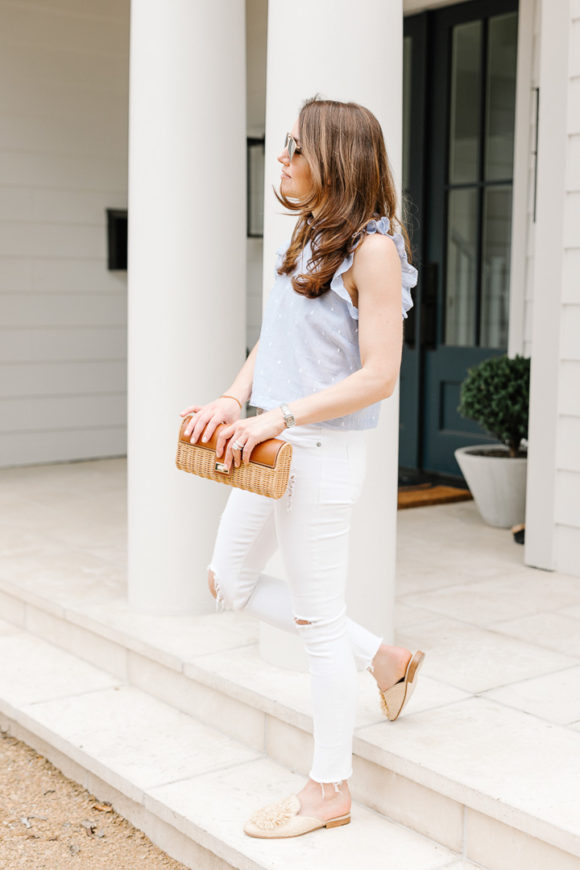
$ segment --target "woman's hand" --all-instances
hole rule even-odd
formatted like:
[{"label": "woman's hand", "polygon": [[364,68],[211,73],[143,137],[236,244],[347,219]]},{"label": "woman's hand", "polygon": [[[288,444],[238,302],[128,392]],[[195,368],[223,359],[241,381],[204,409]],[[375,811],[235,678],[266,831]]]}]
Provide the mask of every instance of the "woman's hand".
[{"label": "woman's hand", "polygon": [[[220,432],[216,444],[216,458],[220,457],[226,441],[230,439],[223,460],[229,473],[233,462],[236,468],[243,462],[247,465],[250,459],[251,452],[256,445],[269,438],[276,437],[285,429],[285,423],[282,413],[279,407],[252,417],[241,419],[225,427]],[[235,441],[243,446],[243,450],[232,450],[232,445]]]},{"label": "woman's hand", "polygon": [[183,433],[187,436],[191,433],[190,443],[196,443],[201,435],[205,431],[203,440],[206,441],[210,439],[216,427],[221,423],[232,423],[240,418],[241,408],[237,401],[230,397],[221,397],[205,405],[192,405],[180,412],[181,416],[193,414]]}]

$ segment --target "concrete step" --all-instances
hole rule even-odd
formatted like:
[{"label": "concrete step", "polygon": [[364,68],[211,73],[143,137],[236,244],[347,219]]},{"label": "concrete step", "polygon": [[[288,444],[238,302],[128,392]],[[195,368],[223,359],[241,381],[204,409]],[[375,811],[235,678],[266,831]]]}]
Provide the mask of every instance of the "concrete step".
[{"label": "concrete step", "polygon": [[[375,682],[368,673],[361,674],[351,787],[354,800],[493,870],[550,866],[551,870],[578,870],[580,851],[580,733],[504,705],[488,695],[477,696],[441,682],[430,672],[428,655],[415,693],[403,715],[393,723],[387,721],[380,710]],[[6,618],[170,705],[227,734],[250,749],[266,754],[271,761],[305,776],[308,772],[312,754],[312,725],[308,674],[272,667],[259,656],[256,621],[242,613],[224,613],[199,617],[156,617],[132,612],[124,599],[105,593],[101,602],[82,601],[52,589],[49,594],[18,587],[0,580],[0,610]],[[575,662],[555,652],[554,666],[574,671]]]},{"label": "concrete step", "polygon": [[423,870],[476,868],[459,854],[361,804],[353,802],[350,825],[332,829],[321,829],[303,837],[270,841],[247,837],[241,827],[252,810],[299,790],[304,778],[259,752],[107,672],[11,624],[0,622],[0,656],[5,665],[0,672],[0,726],[30,745],[101,800],[106,800],[170,855],[195,870],[285,868],[350,870],[359,864],[371,870],[388,866],[395,870]]}]

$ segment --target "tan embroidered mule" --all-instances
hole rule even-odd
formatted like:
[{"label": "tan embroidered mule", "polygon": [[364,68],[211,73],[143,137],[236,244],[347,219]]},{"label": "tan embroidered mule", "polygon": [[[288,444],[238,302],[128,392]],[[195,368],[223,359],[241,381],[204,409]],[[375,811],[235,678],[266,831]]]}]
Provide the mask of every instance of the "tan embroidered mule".
[{"label": "tan embroidered mule", "polygon": [[323,820],[313,817],[298,815],[301,805],[299,798],[294,794],[258,810],[248,819],[243,828],[244,832],[250,836],[262,838],[281,838],[298,836],[323,827],[329,828],[344,825],[350,823],[350,812],[344,815],[327,820]]},{"label": "tan embroidered mule", "polygon": [[417,673],[425,657],[425,653],[418,649],[411,657],[406,668],[405,675],[396,683],[387,690],[379,690],[382,709],[385,715],[390,721],[394,721],[400,714],[411,697],[415,687]]}]

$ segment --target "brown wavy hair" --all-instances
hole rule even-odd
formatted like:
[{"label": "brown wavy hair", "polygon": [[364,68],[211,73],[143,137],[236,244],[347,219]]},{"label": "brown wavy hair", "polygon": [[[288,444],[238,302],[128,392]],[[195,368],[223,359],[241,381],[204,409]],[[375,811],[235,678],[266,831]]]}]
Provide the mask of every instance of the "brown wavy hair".
[{"label": "brown wavy hair", "polygon": [[305,101],[299,114],[300,146],[311,171],[313,186],[312,192],[302,200],[291,199],[274,189],[278,201],[289,210],[300,213],[290,243],[278,274],[290,274],[294,271],[299,254],[306,244],[310,241],[312,255],[307,264],[307,273],[292,277],[294,291],[311,298],[317,297],[328,291],[332,277],[344,258],[352,252],[362,240],[366,224],[385,215],[390,219],[390,234],[398,227],[404,239],[407,258],[411,264],[411,247],[406,229],[396,216],[396,192],[381,126],[371,111],[357,103],[323,100],[316,96]]}]

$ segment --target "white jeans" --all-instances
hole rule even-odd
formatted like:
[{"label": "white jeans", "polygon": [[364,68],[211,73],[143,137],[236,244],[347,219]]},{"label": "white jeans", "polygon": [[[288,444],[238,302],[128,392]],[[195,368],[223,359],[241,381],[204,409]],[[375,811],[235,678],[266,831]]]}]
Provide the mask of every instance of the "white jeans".
[{"label": "white jeans", "polygon": [[[317,782],[338,784],[352,775],[352,742],[358,691],[357,670],[368,668],[383,639],[347,617],[345,600],[351,513],[363,485],[366,467],[365,430],[339,430],[312,424],[288,428],[279,436],[294,445],[288,489],[279,501],[233,487],[221,517],[209,570],[214,573],[218,609],[242,609],[275,626],[302,635],[309,662],[313,716],[314,754],[310,777]],[[279,545],[289,583],[263,573],[263,567]]]}]

